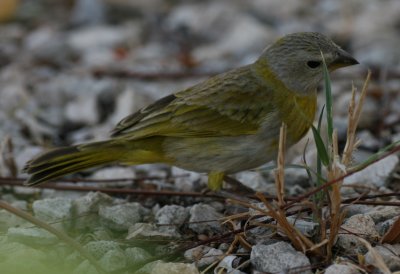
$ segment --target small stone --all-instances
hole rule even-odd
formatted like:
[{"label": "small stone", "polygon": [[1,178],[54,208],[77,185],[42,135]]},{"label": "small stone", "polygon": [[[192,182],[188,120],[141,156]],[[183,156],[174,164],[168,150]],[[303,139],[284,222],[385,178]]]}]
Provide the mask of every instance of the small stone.
[{"label": "small stone", "polygon": [[396,217],[400,215],[400,207],[394,206],[375,206],[372,210],[365,214],[372,218],[375,223],[383,222],[383,221]]},{"label": "small stone", "polygon": [[33,196],[39,196],[42,191],[42,190],[38,188],[34,188],[23,186],[15,186],[13,189],[15,194],[19,197],[22,198],[22,197],[29,198]]},{"label": "small stone", "polygon": [[196,266],[201,268],[209,265],[219,260],[223,257],[224,253],[223,251],[210,247],[202,245],[185,251],[184,256],[187,260],[193,261],[196,265]]},{"label": "small stone", "polygon": [[214,208],[206,204],[195,204],[190,210],[189,228],[199,234],[204,233],[217,233],[222,231],[222,228],[219,219],[223,217],[223,215],[215,210]]},{"label": "small stone", "polygon": [[73,274],[83,274],[81,273],[90,274],[98,274],[98,272],[94,266],[87,260],[84,260],[83,262],[78,265],[72,273]]},{"label": "small stone", "polygon": [[244,185],[250,188],[255,191],[263,192],[267,192],[269,189],[269,185],[266,181],[265,179],[260,172],[254,171],[244,171],[235,175],[235,178],[239,181]]},{"label": "small stone", "polygon": [[68,103],[65,107],[65,112],[64,114],[66,119],[71,122],[79,124],[94,125],[98,123],[99,119],[99,114],[97,108],[97,98],[91,94],[87,95],[81,94],[83,95],[78,96],[75,100]]},{"label": "small stone", "polygon": [[351,184],[368,184],[366,183],[372,184],[377,187],[385,186],[391,173],[394,171],[399,162],[399,159],[397,155],[391,155],[386,157],[362,170],[344,179],[344,185]]},{"label": "small stone", "polygon": [[251,51],[258,52],[262,51],[266,44],[266,41],[271,40],[273,31],[266,25],[261,24],[261,22],[254,17],[246,15],[238,15],[229,27],[214,44],[197,47],[193,53],[196,59],[202,61],[209,61],[211,62],[216,59],[221,60],[223,55],[243,55],[245,48],[247,52]]},{"label": "small stone", "polygon": [[119,250],[120,248],[118,243],[113,241],[109,241],[102,240],[98,241],[92,241],[86,244],[85,248],[94,258],[99,259],[105,255],[108,251],[113,250]]},{"label": "small stone", "polygon": [[130,265],[134,266],[148,260],[152,257],[147,251],[141,248],[137,247],[133,247],[125,249],[125,255],[127,259],[127,264]]},{"label": "small stone", "polygon": [[339,233],[336,245],[340,248],[344,250],[359,253],[364,253],[368,250],[363,243],[358,239],[361,237],[368,240],[375,241],[378,239],[379,235],[375,227],[375,224],[373,220],[370,216],[363,214],[358,214],[352,216],[346,220],[342,227],[344,228],[343,233]]},{"label": "small stone", "polygon": [[240,257],[229,255],[231,256],[225,256],[219,263],[215,268],[215,273],[220,273],[239,274],[245,274],[245,272],[243,272],[237,269],[241,261],[241,259]]},{"label": "small stone", "polygon": [[123,231],[127,231],[130,227],[136,223],[141,221],[143,217],[145,210],[139,203],[128,203],[112,206],[101,206],[99,211],[99,215],[103,224],[110,229],[123,232]]},{"label": "small stone", "polygon": [[97,214],[100,206],[110,205],[112,202],[112,198],[104,193],[96,192],[89,192],[89,193],[72,201],[73,209],[72,211],[74,216],[78,218],[71,218],[79,220],[74,223],[74,228],[80,230],[88,228],[92,228],[98,225],[98,219],[99,219]]},{"label": "small stone", "polygon": [[332,264],[326,269],[324,273],[327,274],[361,274],[361,273],[355,266],[344,264]]},{"label": "small stone", "polygon": [[173,227],[172,228],[168,227],[158,226],[154,224],[144,223],[137,223],[128,228],[129,229],[128,234],[126,238],[129,239],[140,238],[138,239],[145,238],[150,238],[160,240],[169,240],[174,239],[181,238],[181,236],[177,230]]},{"label": "small stone", "polygon": [[[133,179],[135,178],[135,174],[134,170],[130,167],[125,167],[113,166],[115,167],[111,167],[103,168],[99,170],[95,171],[91,177],[91,179],[107,180],[108,179],[112,180],[121,178],[122,179]],[[117,181],[102,183],[104,182],[98,182],[99,187],[103,187],[101,186],[108,187],[117,187],[131,185],[132,183],[131,181],[123,180],[121,181]]]},{"label": "small stone", "polygon": [[310,260],[302,253],[294,249],[289,243],[283,242],[278,242],[278,243],[267,245],[258,244],[253,246],[252,249],[250,259],[252,264],[256,270],[264,272],[284,272],[289,269],[299,267],[303,268],[302,273],[313,273],[309,270],[306,270],[309,266],[311,270]]},{"label": "small stone", "polygon": [[[394,272],[396,271],[400,271],[400,244],[388,245],[390,244],[384,244],[382,245],[378,245],[374,247],[373,247],[375,251],[377,251],[381,256],[384,262],[390,270]],[[368,264],[374,264],[375,262],[374,257],[369,250],[365,256],[365,262]]]},{"label": "small stone", "polygon": [[15,227],[20,226],[28,222],[25,220],[5,210],[1,209],[0,212],[0,231],[2,232],[7,231],[7,229],[11,227]]},{"label": "small stone", "polygon": [[385,235],[387,231],[391,228],[397,218],[396,216],[395,218],[389,219],[385,221],[381,222],[376,225],[376,228],[380,236],[381,236]]},{"label": "small stone", "polygon": [[90,26],[76,31],[70,32],[67,42],[71,47],[77,51],[82,52],[93,50],[99,48],[112,48],[122,43],[126,40],[129,35],[133,34],[133,30],[129,31],[123,28],[117,26],[113,27],[109,26]]},{"label": "small stone", "polygon": [[287,220],[292,224],[303,234],[308,237],[314,237],[317,232],[319,228],[319,224],[311,221],[308,221],[294,217],[289,217],[291,216],[287,217]]},{"label": "small stone", "polygon": [[379,141],[376,137],[374,137],[370,131],[366,130],[363,130],[357,133],[357,138],[360,140],[363,147],[367,147],[370,150],[374,151],[380,148],[381,146],[380,142]]},{"label": "small stone", "polygon": [[49,245],[54,244],[58,242],[58,238],[53,234],[43,229],[34,227],[33,228],[11,227],[10,227],[7,232],[8,239],[18,242],[26,244],[39,245]]},{"label": "small stone", "polygon": [[356,204],[345,205],[344,209],[346,212],[346,216],[349,217],[350,217],[357,214],[363,214],[367,213],[372,210],[372,207],[367,205],[357,204]]},{"label": "small stone", "polygon": [[186,221],[189,216],[189,213],[187,208],[181,206],[175,205],[166,205],[156,212],[155,216],[155,220],[157,224],[171,225],[175,225],[179,227]]},{"label": "small stone", "polygon": [[306,170],[302,168],[289,168],[285,170],[284,176],[285,180],[285,184],[291,188],[295,186],[308,187],[310,186],[310,179],[308,175]]},{"label": "small stone", "polygon": [[35,217],[47,222],[58,222],[62,221],[65,224],[69,224],[72,220],[71,218],[72,200],[66,198],[58,197],[56,198],[51,198],[40,200],[35,201],[32,206]]},{"label": "small stone", "polygon": [[194,191],[195,189],[199,189],[205,185],[206,185],[207,181],[207,179],[205,175],[200,173],[192,172],[182,169],[176,167],[172,167],[171,170],[171,174],[173,178],[174,176],[174,183],[175,187],[181,191]]},{"label": "small stone", "polygon": [[26,37],[25,42],[25,51],[30,53],[32,57],[40,61],[46,61],[52,64],[60,65],[61,66],[66,64],[69,58],[73,56],[71,49],[65,42],[65,35],[54,28],[54,27],[45,26],[39,28],[32,32]]},{"label": "small stone", "polygon": [[113,249],[108,251],[104,255],[99,261],[99,263],[106,271],[110,272],[118,270],[126,267],[127,263],[127,260],[123,250]]},{"label": "small stone", "polygon": [[170,263],[158,262],[153,268],[151,272],[149,273],[154,274],[183,274],[181,273],[190,274],[199,274],[199,272],[197,268],[192,264],[178,263]]},{"label": "small stone", "polygon": [[78,0],[74,5],[71,16],[71,22],[76,25],[94,25],[98,24],[99,25],[104,22],[106,9],[105,8],[105,2],[98,0]]}]

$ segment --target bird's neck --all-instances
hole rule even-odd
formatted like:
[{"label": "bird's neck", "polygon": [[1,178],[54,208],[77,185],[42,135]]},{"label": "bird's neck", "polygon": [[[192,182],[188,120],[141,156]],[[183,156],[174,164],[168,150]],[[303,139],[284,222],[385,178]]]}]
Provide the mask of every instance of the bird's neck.
[{"label": "bird's neck", "polygon": [[314,120],[317,104],[317,99],[316,88],[305,93],[301,93],[289,89],[272,71],[266,64],[255,63],[254,72],[259,79],[265,83],[265,85],[271,89],[273,96],[271,96],[274,105],[278,106],[280,119],[288,126],[288,143],[292,144],[295,143],[305,135],[311,126]]}]

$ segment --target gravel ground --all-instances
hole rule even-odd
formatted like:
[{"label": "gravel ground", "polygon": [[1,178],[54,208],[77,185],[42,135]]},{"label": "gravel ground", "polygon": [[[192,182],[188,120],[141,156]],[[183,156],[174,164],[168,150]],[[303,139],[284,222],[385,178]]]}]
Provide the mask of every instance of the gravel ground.
[{"label": "gravel ground", "polygon": [[[284,236],[267,227],[259,226],[236,238],[220,236],[245,226],[245,221],[220,222],[222,217],[248,212],[248,208],[203,192],[207,186],[205,175],[158,164],[129,167],[111,166],[85,171],[68,177],[59,184],[62,188],[27,188],[19,185],[26,176],[20,170],[29,159],[48,148],[107,138],[111,129],[122,118],[159,98],[194,84],[210,76],[254,61],[266,46],[282,35],[299,31],[318,31],[330,36],[359,61],[360,65],[343,69],[332,74],[332,91],[334,99],[334,126],[338,130],[339,146],[344,146],[347,127],[347,110],[353,82],[360,90],[369,67],[373,73],[357,134],[362,143],[354,155],[354,164],[360,163],[387,145],[400,140],[400,0],[350,0],[346,1],[324,0],[250,0],[200,1],[124,0],[27,1],[7,0],[0,3],[0,198],[14,207],[28,212],[79,242],[101,267],[109,273],[198,273],[211,265],[207,273],[224,269],[228,273],[261,273],[266,272],[311,273],[328,268],[325,273],[364,273],[379,268],[375,258],[377,251],[391,271],[400,271],[400,247],[398,243],[377,244],[400,215],[400,206],[383,206],[356,204],[347,206],[343,229],[352,232],[340,234],[334,247],[335,260],[322,265],[314,255],[296,250]],[[96,273],[96,268],[79,253],[50,233],[2,209],[0,213],[0,267],[9,273]],[[345,198],[388,193],[399,191],[399,157],[394,154],[345,179],[342,193]],[[251,190],[275,194],[273,174],[266,166],[255,170],[242,172],[234,176]],[[300,169],[286,169],[286,195],[304,194],[310,187],[307,173]],[[310,218],[299,217],[299,222],[291,220],[297,228],[312,239],[319,228]],[[287,153],[288,163],[300,164],[307,137]],[[317,159],[313,144],[309,144],[304,156],[312,167]],[[224,197],[238,198],[237,190],[228,185]],[[375,250],[368,249],[359,236],[374,244]],[[365,256],[365,262],[361,264],[356,257],[360,254]],[[163,195],[148,195],[148,191],[159,191]],[[119,189],[118,193],[107,192],[106,188]],[[178,196],[168,192],[195,194]],[[123,192],[133,190],[143,191],[138,194]],[[78,191],[72,187],[93,190]],[[320,108],[324,94],[320,93]],[[400,202],[392,197],[391,202]]]}]

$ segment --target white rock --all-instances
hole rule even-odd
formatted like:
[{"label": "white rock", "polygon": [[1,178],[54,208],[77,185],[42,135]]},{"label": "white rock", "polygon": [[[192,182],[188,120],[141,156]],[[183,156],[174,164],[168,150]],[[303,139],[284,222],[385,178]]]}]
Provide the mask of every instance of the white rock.
[{"label": "white rock", "polygon": [[185,251],[184,255],[185,259],[192,261],[196,264],[196,266],[201,268],[209,265],[215,262],[220,260],[223,256],[224,252],[218,249],[206,246],[199,246]]},{"label": "white rock", "polygon": [[177,167],[172,167],[171,170],[171,174],[174,178],[174,184],[176,188],[182,191],[192,191],[199,188],[203,187],[207,182],[207,176],[204,174],[202,174],[185,170]]},{"label": "white rock", "polygon": [[267,183],[265,179],[260,172],[256,171],[244,171],[239,173],[235,174],[235,178],[239,181],[244,185],[254,190],[254,191],[267,192],[269,189],[269,185],[271,185]]},{"label": "white rock", "polygon": [[92,50],[96,48],[111,48],[120,44],[124,42],[130,34],[126,29],[117,26],[113,27],[109,26],[91,26],[70,32],[67,42],[71,47],[78,51],[88,51]]},{"label": "white rock", "polygon": [[58,197],[56,198],[51,198],[40,200],[35,201],[32,206],[35,217],[47,222],[60,222],[69,223],[72,221],[71,218],[72,200],[66,198]]},{"label": "white rock", "polygon": [[83,262],[78,265],[72,273],[73,274],[79,274],[83,273],[88,274],[97,274],[98,272],[94,266],[87,260],[84,260]]},{"label": "white rock", "polygon": [[400,207],[396,206],[375,206],[372,210],[365,214],[367,215],[373,219],[375,223],[378,223],[396,217],[400,215]]},{"label": "white rock", "polygon": [[31,243],[29,244],[38,245],[49,245],[54,244],[58,242],[58,238],[53,234],[52,234],[46,230],[39,228],[33,227],[33,228],[11,227],[10,227],[7,232],[7,236],[9,240],[20,242],[26,244]]},{"label": "white rock", "polygon": [[75,4],[73,9],[71,19],[72,23],[77,24],[84,24],[93,25],[102,23],[105,19],[105,3],[101,0],[78,0]]},{"label": "white rock", "polygon": [[189,216],[189,212],[187,208],[181,206],[175,205],[166,205],[156,212],[155,217],[155,222],[158,224],[171,225],[175,225],[178,227],[182,225],[186,220]]},{"label": "white rock", "polygon": [[379,148],[381,144],[377,138],[373,136],[371,132],[367,130],[363,130],[357,133],[357,138],[362,142],[361,144],[366,147],[372,150],[375,150]]},{"label": "white rock", "polygon": [[375,241],[378,239],[379,235],[375,227],[375,224],[373,220],[370,216],[361,214],[357,214],[352,216],[346,220],[342,227],[345,229],[343,233],[339,233],[336,245],[340,248],[344,250],[351,250],[355,252],[365,253],[367,249],[363,243],[358,239],[361,237],[368,240]]},{"label": "white rock", "polygon": [[93,228],[98,226],[99,218],[97,214],[100,206],[110,205],[113,201],[111,197],[103,193],[97,192],[89,192],[89,193],[72,201],[73,207],[73,215],[78,221],[74,223],[74,228],[78,230],[89,228]]},{"label": "white rock", "polygon": [[220,273],[239,274],[245,274],[245,272],[243,272],[237,269],[237,265],[238,265],[237,261],[240,262],[241,258],[236,256],[228,255],[230,256],[225,256],[218,264],[215,268],[214,270],[214,274]]},{"label": "white rock", "polygon": [[[373,247],[375,251],[377,251],[381,256],[384,262],[388,267],[391,271],[398,271],[400,268],[400,244],[388,245],[390,244],[385,244],[381,245],[378,245]],[[376,263],[374,257],[370,251],[369,250],[365,256],[365,263],[370,264],[374,265]]]},{"label": "white rock", "polygon": [[92,125],[96,124],[99,120],[99,116],[97,106],[97,99],[94,95],[85,96],[81,95],[76,98],[76,100],[70,102],[66,105],[65,110],[65,118],[69,121],[80,124],[81,123]]},{"label": "white rock", "polygon": [[272,41],[271,37],[273,37],[272,31],[252,17],[248,16],[238,16],[233,23],[233,24],[229,30],[221,36],[217,43],[196,48],[193,53],[196,59],[202,61],[212,61],[216,59],[221,59],[222,56],[227,55],[240,55],[248,52],[252,50],[259,53],[267,46],[268,42]]},{"label": "white rock", "polygon": [[360,274],[361,272],[354,266],[350,264],[335,264],[337,263],[330,265],[325,271],[324,273],[327,274]]},{"label": "white rock", "polygon": [[399,163],[399,159],[397,155],[391,155],[385,158],[384,158],[362,170],[344,179],[344,185],[353,184],[371,184],[377,187],[385,186],[390,175],[394,170]]},{"label": "white rock", "polygon": [[223,215],[215,210],[214,208],[206,204],[195,204],[190,210],[189,228],[198,233],[214,233],[221,232],[222,228],[219,219],[223,217]]},{"label": "white rock", "polygon": [[[103,180],[126,179],[131,179],[133,180],[135,177],[135,172],[133,168],[131,167],[127,167],[115,166],[113,167],[108,167],[100,169],[96,171],[92,174],[91,179],[98,180],[96,179]],[[100,182],[97,183],[101,186],[103,185],[106,186],[126,186],[132,184],[132,181],[130,181],[122,180],[123,181],[104,182],[106,183]]]},{"label": "white rock", "polygon": [[136,223],[141,221],[145,210],[139,203],[126,203],[122,204],[113,206],[101,206],[99,211],[99,215],[103,224],[107,227],[114,230],[119,231],[127,231],[130,227]]},{"label": "white rock", "polygon": [[269,245],[258,244],[253,246],[251,253],[250,260],[255,269],[259,271],[268,272],[284,272],[288,269],[299,267],[304,267],[301,273],[313,273],[306,268],[310,267],[310,261],[304,254],[300,252],[295,250],[289,243],[283,242],[277,242],[277,243]]},{"label": "white rock", "polygon": [[104,256],[99,260],[99,264],[103,267],[102,268],[109,272],[117,271],[118,270],[126,267],[127,263],[127,259],[123,251],[121,250],[115,249],[111,249],[113,250],[108,250]]},{"label": "white rock", "polygon": [[150,274],[183,274],[181,273],[190,274],[199,274],[199,272],[197,268],[192,264],[178,263],[170,263],[158,262],[153,268]]},{"label": "white rock", "polygon": [[162,226],[158,226],[154,224],[146,223],[135,223],[135,224],[129,227],[128,235],[127,235],[126,239],[132,239],[139,238],[137,239],[147,238],[151,238],[155,240],[169,240],[182,238],[178,231],[175,227]]},{"label": "white rock", "polygon": [[145,250],[141,248],[137,247],[131,247],[126,249],[125,250],[125,255],[127,259],[127,263],[130,265],[134,266],[145,261],[149,260],[151,258],[151,254],[150,254]]},{"label": "white rock", "polygon": [[215,40],[216,39],[220,38],[221,34],[232,25],[239,14],[237,8],[233,5],[227,5],[221,2],[212,2],[207,5],[200,3],[192,3],[180,5],[173,9],[166,22],[167,26],[172,29],[176,29],[182,26],[186,26],[193,32],[202,35],[206,35]]},{"label": "white rock", "polygon": [[99,259],[105,255],[109,250],[120,250],[119,244],[114,241],[100,240],[98,241],[92,241],[86,244],[84,247],[94,258]]}]

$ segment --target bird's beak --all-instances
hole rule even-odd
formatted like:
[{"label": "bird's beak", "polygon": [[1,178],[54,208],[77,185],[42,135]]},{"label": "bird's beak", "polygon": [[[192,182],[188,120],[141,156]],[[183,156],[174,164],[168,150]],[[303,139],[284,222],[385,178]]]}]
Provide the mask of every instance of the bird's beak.
[{"label": "bird's beak", "polygon": [[347,52],[341,49],[338,49],[336,58],[334,60],[329,66],[330,69],[333,70],[340,68],[349,66],[359,64],[359,62]]}]

